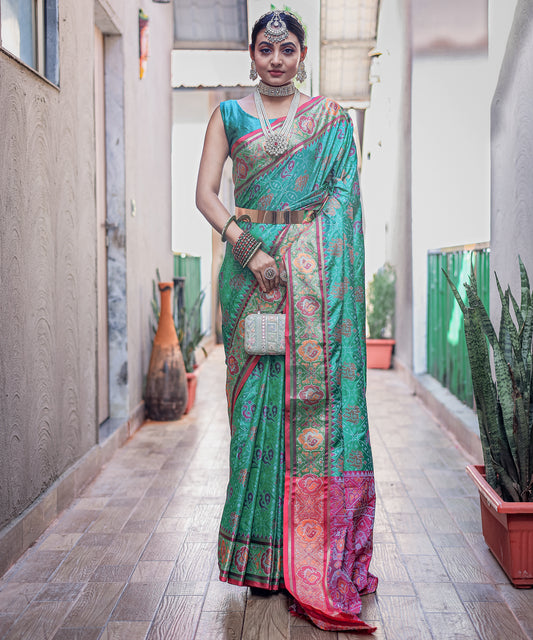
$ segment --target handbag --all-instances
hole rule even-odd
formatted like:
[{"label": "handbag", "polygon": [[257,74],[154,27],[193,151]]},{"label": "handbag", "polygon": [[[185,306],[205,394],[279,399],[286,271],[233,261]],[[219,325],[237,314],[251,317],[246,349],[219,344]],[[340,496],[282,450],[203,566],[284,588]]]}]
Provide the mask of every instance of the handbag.
[{"label": "handbag", "polygon": [[285,353],[285,337],[286,315],[282,314],[255,313],[249,315],[245,318],[244,335],[244,349],[250,355],[280,355]]}]

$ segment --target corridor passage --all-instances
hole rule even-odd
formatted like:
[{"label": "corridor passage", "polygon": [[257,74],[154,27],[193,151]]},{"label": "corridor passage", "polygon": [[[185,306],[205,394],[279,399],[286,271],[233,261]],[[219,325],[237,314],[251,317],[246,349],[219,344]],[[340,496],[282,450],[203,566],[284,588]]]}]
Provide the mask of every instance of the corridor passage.
[{"label": "corridor passage", "polygon": [[[192,413],[176,423],[147,423],[113,458],[93,483],[0,581],[0,638],[12,640],[225,640],[346,640],[353,635],[322,632],[288,614],[285,595],[254,596],[247,589],[219,583],[216,564],[216,542],[228,471],[228,430],[224,391],[223,351],[218,347],[201,367],[197,403]],[[376,640],[516,640],[533,637],[533,590],[514,590],[488,550],[481,535],[478,497],[464,470],[466,460],[394,371],[370,371],[368,396],[378,492],[373,571],[380,579],[377,595],[365,596],[362,618],[377,625]]]}]

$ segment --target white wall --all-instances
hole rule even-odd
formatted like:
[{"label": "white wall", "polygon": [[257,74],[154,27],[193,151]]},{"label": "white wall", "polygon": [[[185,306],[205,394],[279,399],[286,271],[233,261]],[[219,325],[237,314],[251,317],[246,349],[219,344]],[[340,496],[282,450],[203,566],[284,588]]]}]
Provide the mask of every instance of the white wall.
[{"label": "white wall", "polygon": [[392,262],[392,246],[393,240],[391,236],[392,222],[398,210],[397,196],[399,188],[399,177],[398,168],[406,151],[401,138],[402,120],[403,86],[402,81],[404,36],[399,27],[401,20],[401,4],[392,0],[382,0],[379,19],[376,49],[381,52],[381,56],[375,58],[371,70],[371,76],[375,80],[372,86],[370,107],[366,110],[362,156],[361,186],[364,210],[366,257],[366,273],[367,281],[371,279],[373,274],[386,262]]},{"label": "white wall", "polygon": [[396,321],[395,332],[396,344],[395,359],[405,367],[412,368],[412,329],[411,226],[410,179],[411,166],[410,149],[411,101],[411,18],[410,0],[381,0],[376,49],[382,54],[372,66],[370,74],[374,81],[371,94],[371,103],[365,118],[363,150],[363,163],[361,177],[365,225],[366,261],[367,281],[386,260],[396,268]]},{"label": "white wall", "polygon": [[[206,90],[175,90],[173,94],[172,163],[172,210],[173,214],[172,235],[172,248],[174,252],[185,253],[201,257],[201,287],[209,293],[211,286],[211,267],[212,245],[211,227],[197,209],[195,202],[195,189],[198,170],[207,123],[211,114],[210,92]],[[209,332],[211,312],[211,296],[207,294],[202,307],[203,329]]]},{"label": "white wall", "polygon": [[489,0],[489,54],[490,76],[490,96],[494,94],[507,44],[510,31],[518,0]]},{"label": "white wall", "polygon": [[488,241],[490,237],[490,123],[489,65],[487,55],[477,55],[416,57],[413,62],[412,149],[412,227],[413,247],[414,367],[416,373],[424,372],[426,368],[427,262],[427,251],[432,249]]}]

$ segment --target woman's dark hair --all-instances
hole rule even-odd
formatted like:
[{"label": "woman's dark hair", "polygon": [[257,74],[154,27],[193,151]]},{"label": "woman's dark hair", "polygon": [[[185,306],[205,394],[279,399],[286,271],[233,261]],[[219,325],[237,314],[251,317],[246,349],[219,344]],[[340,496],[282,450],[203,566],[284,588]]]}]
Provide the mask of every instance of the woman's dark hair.
[{"label": "woman's dark hair", "polygon": [[[302,49],[305,47],[305,32],[303,26],[295,16],[287,12],[281,11],[280,15],[287,26],[288,30],[296,36]],[[261,17],[256,23],[253,28],[251,36],[251,46],[253,50],[255,47],[257,36],[260,31],[265,28],[273,16],[273,12],[270,12]]]}]

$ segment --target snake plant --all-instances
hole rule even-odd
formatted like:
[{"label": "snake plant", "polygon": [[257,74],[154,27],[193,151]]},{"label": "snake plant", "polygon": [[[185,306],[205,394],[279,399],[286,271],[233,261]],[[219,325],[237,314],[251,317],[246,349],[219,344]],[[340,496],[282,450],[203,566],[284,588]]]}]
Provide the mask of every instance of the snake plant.
[{"label": "snake plant", "polygon": [[[472,376],[487,482],[507,501],[533,501],[533,297],[526,269],[519,257],[521,282],[520,306],[508,287],[504,293],[495,272],[496,282],[501,302],[500,332],[496,331],[478,294],[476,276],[472,267],[469,283],[465,283],[467,306],[447,273],[443,270],[463,314],[466,340]],[[511,312],[511,305],[514,313],[514,320]]]}]

